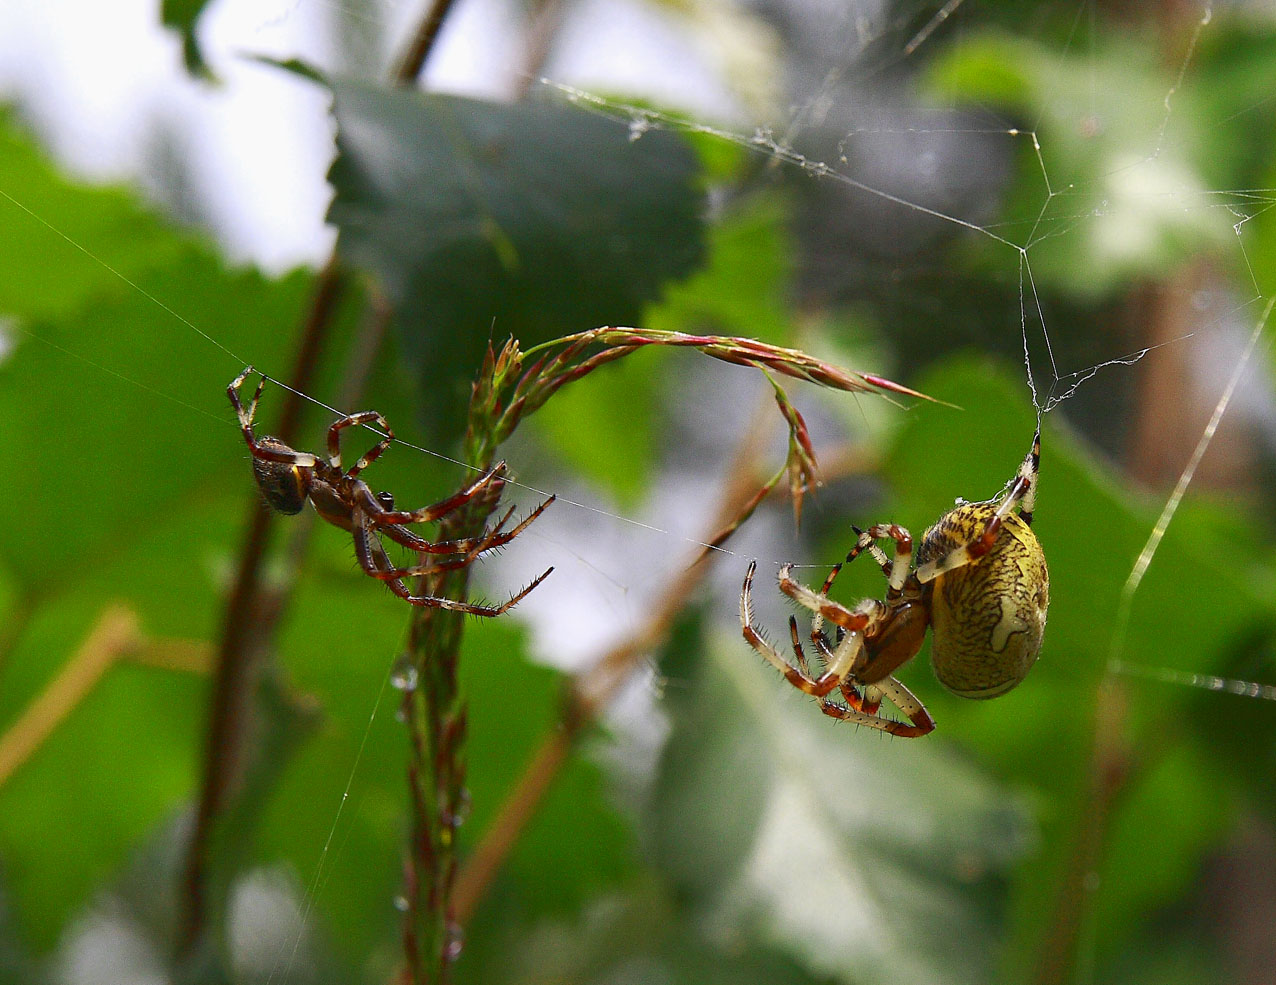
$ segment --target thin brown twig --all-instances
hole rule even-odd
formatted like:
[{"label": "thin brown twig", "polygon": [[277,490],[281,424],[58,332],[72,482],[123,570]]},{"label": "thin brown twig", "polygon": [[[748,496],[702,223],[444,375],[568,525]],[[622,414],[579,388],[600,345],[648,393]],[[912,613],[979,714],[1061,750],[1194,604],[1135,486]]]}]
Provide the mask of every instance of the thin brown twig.
[{"label": "thin brown twig", "polygon": [[104,611],[85,640],[71,658],[0,739],[0,786],[36,750],[83,699],[117,659],[137,645],[140,638],[137,619],[132,611],[120,605],[111,605]]},{"label": "thin brown twig", "polygon": [[[265,647],[260,620],[278,609],[278,600],[263,612],[259,575],[274,518],[259,500],[254,500],[224,622],[216,671],[200,794],[183,873],[185,910],[178,938],[178,953],[188,954],[205,926],[207,852],[215,820],[224,812],[228,799],[243,777],[245,752],[256,669],[253,655]],[[346,285],[346,277],[335,249],[317,276],[302,332],[275,436],[288,445],[295,439],[303,401],[300,395],[308,389]],[[404,54],[393,70],[392,81],[403,86],[414,82],[429,54],[454,0],[435,0],[419,23]]]},{"label": "thin brown twig", "polygon": [[84,700],[108,671],[117,663],[123,660],[163,669],[206,674],[211,666],[211,648],[204,641],[152,639],[142,634],[136,613],[122,603],[107,606],[75,653],[0,737],[0,787],[4,784],[43,744]]},{"label": "thin brown twig", "polygon": [[1094,875],[1099,865],[1111,815],[1118,797],[1125,789],[1135,765],[1133,752],[1126,731],[1128,692],[1125,682],[1109,674],[1100,681],[1095,700],[1093,745],[1086,798],[1072,853],[1060,885],[1048,936],[1042,949],[1035,979],[1036,985],[1062,985],[1073,980],[1083,928],[1093,895]]},{"label": "thin brown twig", "polygon": [[529,13],[529,23],[521,73],[515,80],[515,91],[514,98],[518,100],[526,97],[532,86],[541,76],[563,18],[563,0],[536,0]]},{"label": "thin brown twig", "polygon": [[417,28],[392,72],[392,82],[402,86],[409,86],[415,82],[436,42],[444,22],[456,0],[436,0],[418,23]]},{"label": "thin brown twig", "polygon": [[[260,611],[260,570],[273,525],[273,515],[259,498],[254,499],[224,620],[214,681],[201,787],[182,878],[185,909],[178,938],[179,954],[189,953],[205,924],[207,851],[214,826],[244,774],[246,746],[257,667],[254,657],[263,647],[258,631]],[[299,425],[302,403],[300,392],[307,391],[345,284],[335,253],[317,276],[290,378],[291,388],[283,400],[276,436],[285,443],[293,443]]]}]

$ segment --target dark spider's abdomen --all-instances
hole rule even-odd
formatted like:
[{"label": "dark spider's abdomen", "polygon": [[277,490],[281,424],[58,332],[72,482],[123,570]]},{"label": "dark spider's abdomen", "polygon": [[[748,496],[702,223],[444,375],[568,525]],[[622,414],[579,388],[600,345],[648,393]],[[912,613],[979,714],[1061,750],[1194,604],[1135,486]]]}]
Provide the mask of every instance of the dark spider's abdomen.
[{"label": "dark spider's abdomen", "polygon": [[[932,663],[937,678],[946,689],[967,698],[991,698],[1007,692],[1023,680],[1040,652],[1049,601],[1049,576],[1043,550],[1032,529],[1013,513],[1005,518],[991,550],[981,559],[941,574],[931,583]],[[966,503],[948,512],[926,532],[918,552],[919,567],[979,537],[996,510],[997,503]]]}]

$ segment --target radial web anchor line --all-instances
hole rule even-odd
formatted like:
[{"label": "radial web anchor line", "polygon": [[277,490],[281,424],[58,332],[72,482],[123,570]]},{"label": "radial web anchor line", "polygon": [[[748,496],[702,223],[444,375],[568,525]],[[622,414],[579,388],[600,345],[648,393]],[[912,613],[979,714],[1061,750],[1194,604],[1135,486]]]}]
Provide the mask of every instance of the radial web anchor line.
[{"label": "radial web anchor line", "polygon": [[1170,684],[1276,702],[1276,686],[1212,675],[1205,675],[1168,668],[1133,664],[1120,660],[1112,660],[1107,667],[1112,673]]}]

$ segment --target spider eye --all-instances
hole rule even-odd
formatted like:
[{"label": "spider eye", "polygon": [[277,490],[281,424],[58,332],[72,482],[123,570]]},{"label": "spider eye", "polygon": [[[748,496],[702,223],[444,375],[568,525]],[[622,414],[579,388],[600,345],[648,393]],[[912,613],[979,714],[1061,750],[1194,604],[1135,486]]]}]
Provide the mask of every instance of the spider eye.
[{"label": "spider eye", "polygon": [[394,499],[392,494],[386,491],[382,491],[375,494],[375,497],[382,507],[388,510],[394,510]]}]

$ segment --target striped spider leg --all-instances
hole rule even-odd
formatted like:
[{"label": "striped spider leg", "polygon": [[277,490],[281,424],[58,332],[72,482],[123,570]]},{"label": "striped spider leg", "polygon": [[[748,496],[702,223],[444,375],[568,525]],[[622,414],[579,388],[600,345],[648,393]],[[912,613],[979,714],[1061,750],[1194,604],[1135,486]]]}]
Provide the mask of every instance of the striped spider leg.
[{"label": "striped spider leg", "polygon": [[[455,569],[469,565],[485,552],[511,542],[555,500],[553,495],[510,531],[504,529],[512,510],[478,536],[455,540],[432,541],[408,529],[408,525],[437,522],[481,494],[498,495],[505,482],[506,464],[500,461],[457,492],[427,507],[406,511],[396,509],[391,493],[375,493],[359,475],[393,444],[394,433],[383,416],[374,410],[343,416],[327,429],[327,461],[313,454],[296,451],[275,437],[256,435],[253,426],[258,402],[267,381],[263,373],[246,408],[238,392],[254,369],[248,366],[226,389],[245,440],[253,456],[253,473],[264,498],[273,509],[284,514],[298,514],[308,501],[323,520],[351,533],[358,562],[366,574],[385,583],[395,595],[412,605],[445,609],[489,617],[500,615],[522,599],[554,570],[550,568],[499,607],[425,595],[413,595],[402,579],[431,571]],[[375,424],[383,433],[382,439],[348,468],[343,467],[340,446],[341,431],[353,426]],[[431,561],[403,568],[392,565],[379,536],[383,535]]]}]

